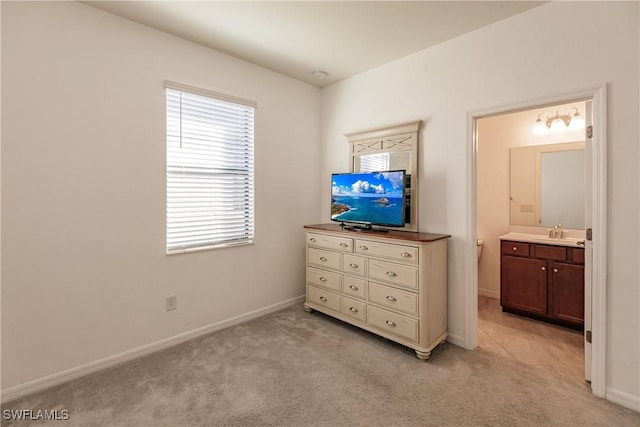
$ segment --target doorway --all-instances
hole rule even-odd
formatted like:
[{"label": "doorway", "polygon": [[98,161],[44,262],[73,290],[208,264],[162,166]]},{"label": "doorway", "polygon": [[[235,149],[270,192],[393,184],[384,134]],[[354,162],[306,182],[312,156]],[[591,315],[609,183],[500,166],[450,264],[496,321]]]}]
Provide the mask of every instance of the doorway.
[{"label": "doorway", "polygon": [[[477,225],[479,212],[476,205],[477,195],[478,130],[478,120],[485,118],[510,114],[532,110],[544,112],[557,106],[579,102],[587,103],[593,110],[580,112],[593,122],[593,134],[587,143],[586,152],[590,162],[588,179],[585,178],[588,222],[586,228],[593,228],[593,240],[587,242],[585,250],[587,260],[585,267],[586,282],[593,284],[585,294],[587,308],[585,312],[585,329],[592,331],[593,343],[586,343],[585,372],[591,375],[591,390],[596,396],[604,397],[605,351],[605,312],[606,236],[606,123],[605,86],[595,89],[561,97],[505,107],[469,115],[470,142],[467,160],[469,174],[468,213],[468,225],[469,235],[480,238]],[[467,245],[467,277],[466,300],[465,347],[472,349],[478,344],[478,291],[485,291],[480,300],[488,296],[495,298],[500,296],[494,284],[494,295],[486,295],[488,290],[479,288],[476,238]],[[536,115],[527,127],[529,134],[536,120]],[[486,246],[482,251],[492,252]]]}]

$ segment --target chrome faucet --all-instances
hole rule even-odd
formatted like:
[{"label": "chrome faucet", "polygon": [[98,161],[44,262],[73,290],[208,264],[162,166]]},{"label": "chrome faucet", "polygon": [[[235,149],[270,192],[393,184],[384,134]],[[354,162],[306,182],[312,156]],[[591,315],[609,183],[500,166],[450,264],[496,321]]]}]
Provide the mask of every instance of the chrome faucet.
[{"label": "chrome faucet", "polygon": [[564,235],[564,231],[562,228],[562,224],[558,224],[553,227],[553,229],[549,229],[549,238],[563,239],[565,237]]}]

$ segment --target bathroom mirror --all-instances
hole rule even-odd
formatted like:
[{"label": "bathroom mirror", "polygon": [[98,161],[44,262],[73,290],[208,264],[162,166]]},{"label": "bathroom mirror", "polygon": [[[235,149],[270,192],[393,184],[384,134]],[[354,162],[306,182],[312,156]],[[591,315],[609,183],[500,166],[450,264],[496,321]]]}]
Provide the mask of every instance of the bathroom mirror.
[{"label": "bathroom mirror", "polygon": [[585,229],[585,157],[584,142],[518,147],[510,148],[510,189],[511,193],[510,208],[511,225],[534,226],[549,228],[559,224],[568,229]]},{"label": "bathroom mirror", "polygon": [[409,231],[418,231],[418,149],[418,133],[422,121],[414,121],[405,123],[351,133],[345,135],[350,143],[349,162],[351,172],[361,172],[404,169],[407,174],[406,192],[407,205],[405,209],[405,225],[402,229]]}]

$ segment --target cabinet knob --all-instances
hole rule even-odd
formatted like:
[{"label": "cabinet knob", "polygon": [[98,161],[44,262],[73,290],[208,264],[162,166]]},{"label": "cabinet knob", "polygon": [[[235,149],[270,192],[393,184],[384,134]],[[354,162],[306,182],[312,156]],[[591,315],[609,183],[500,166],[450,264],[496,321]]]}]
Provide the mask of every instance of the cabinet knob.
[{"label": "cabinet knob", "polygon": [[389,326],[393,327],[397,326],[395,322],[389,320],[388,319],[385,323]]},{"label": "cabinet knob", "polygon": [[322,296],[321,295],[320,300],[323,302],[327,302],[327,301],[326,297]]},{"label": "cabinet knob", "polygon": [[312,242],[316,242],[316,239],[314,238],[310,238],[311,243]]},{"label": "cabinet knob", "polygon": [[397,275],[396,273],[392,271],[388,271],[386,274],[387,276],[392,277],[396,277]]},{"label": "cabinet knob", "polygon": [[340,243],[340,246],[344,248],[348,247],[348,244],[344,243]]},{"label": "cabinet knob", "polygon": [[544,267],[541,267],[542,272],[543,271],[546,271],[546,267],[542,266]]},{"label": "cabinet knob", "polygon": [[318,278],[320,279],[319,280],[323,282],[325,282],[328,280],[324,277],[322,276]]},{"label": "cabinet knob", "polygon": [[358,310],[356,308],[352,307],[350,307],[349,310],[354,313],[358,312]]},{"label": "cabinet knob", "polygon": [[359,249],[364,250],[368,250],[368,247],[363,245],[359,247]]},{"label": "cabinet knob", "polygon": [[325,262],[327,261],[327,258],[323,257],[320,257],[320,261]]},{"label": "cabinet knob", "polygon": [[389,301],[394,302],[398,300],[393,296],[386,296],[386,299]]},{"label": "cabinet knob", "polygon": [[402,257],[406,258],[410,258],[411,256],[411,254],[406,252],[402,252],[401,255]]},{"label": "cabinet knob", "polygon": [[554,273],[558,273],[558,269],[554,268],[553,271]]},{"label": "cabinet knob", "polygon": [[358,268],[358,265],[354,263],[350,263],[349,265],[350,267],[356,269],[354,268]]},{"label": "cabinet knob", "polygon": [[359,288],[355,285],[350,285],[349,288],[355,291],[357,291]]},{"label": "cabinet knob", "polygon": [[517,247],[515,246],[511,249],[513,249],[513,251],[517,251]]}]

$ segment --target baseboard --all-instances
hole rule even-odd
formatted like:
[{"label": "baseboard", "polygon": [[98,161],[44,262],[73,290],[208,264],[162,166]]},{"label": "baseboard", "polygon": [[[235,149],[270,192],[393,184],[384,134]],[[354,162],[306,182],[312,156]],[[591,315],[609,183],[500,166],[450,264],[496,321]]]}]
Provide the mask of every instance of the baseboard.
[{"label": "baseboard", "polygon": [[448,342],[462,348],[465,348],[465,342],[464,337],[457,335],[453,334],[449,334],[446,340]]},{"label": "baseboard", "polygon": [[501,292],[487,289],[478,288],[478,295],[483,296],[490,298],[499,300],[500,298],[500,293]]},{"label": "baseboard", "polygon": [[192,330],[111,356],[72,368],[18,385],[9,388],[0,392],[0,403],[5,403],[88,375],[147,355],[193,339],[223,329],[275,312],[287,307],[304,302],[305,295],[294,298],[237,316]]},{"label": "baseboard", "polygon": [[606,390],[605,399],[611,402],[640,413],[640,396],[635,396],[615,389],[607,388]]}]

